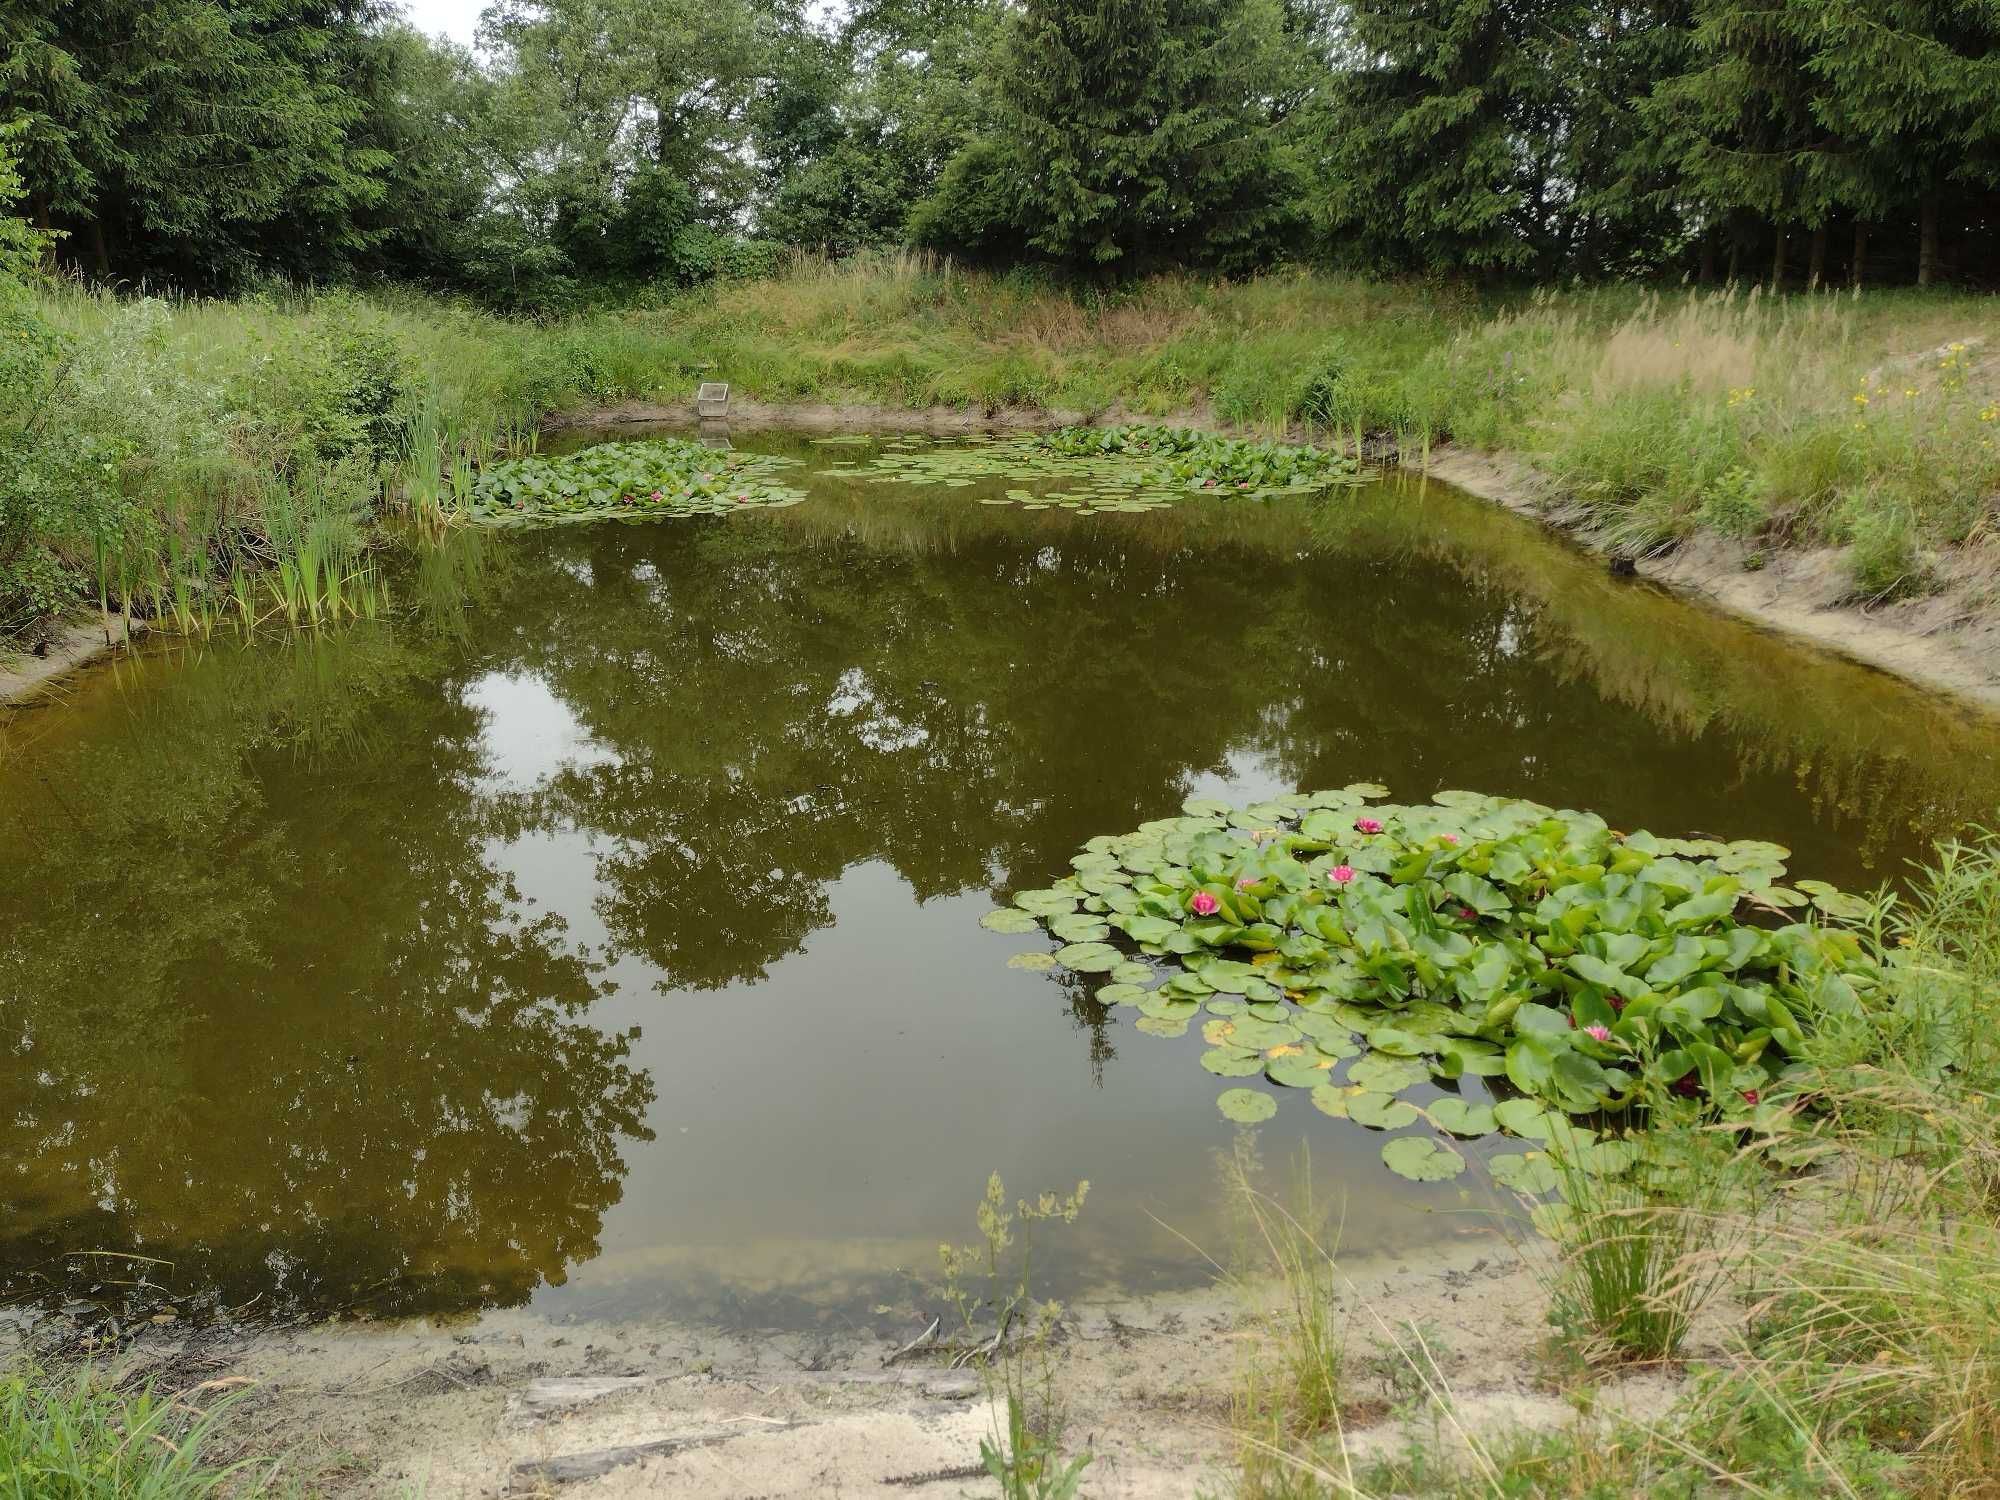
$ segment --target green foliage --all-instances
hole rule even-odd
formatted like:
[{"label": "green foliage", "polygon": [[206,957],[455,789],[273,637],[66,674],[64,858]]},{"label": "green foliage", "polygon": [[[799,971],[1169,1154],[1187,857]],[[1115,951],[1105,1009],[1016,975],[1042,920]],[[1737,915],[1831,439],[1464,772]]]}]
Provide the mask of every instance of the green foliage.
[{"label": "green foliage", "polygon": [[1128,273],[1169,265],[1245,268],[1271,261],[1283,250],[1295,211],[1288,156],[1270,114],[1266,90],[1283,66],[1281,13],[1267,0],[1034,0],[1015,11],[996,59],[992,120],[942,176],[936,198],[912,224],[918,242],[991,260],[1031,255],[1073,268]]},{"label": "green foliage", "polygon": [[1036,440],[1041,448],[1070,457],[1118,455],[1140,460],[1156,475],[1173,482],[1177,488],[1249,489],[1298,488],[1327,483],[1355,472],[1356,461],[1318,448],[1230,438],[1183,428],[1129,425],[1109,428],[1065,428]]},{"label": "green foliage", "polygon": [[207,1458],[229,1403],[227,1397],[204,1408],[158,1395],[150,1384],[132,1393],[87,1365],[60,1375],[19,1363],[0,1374],[0,1494],[34,1500],[194,1500],[215,1494],[265,1494],[249,1460],[224,1467]]},{"label": "green foliage", "polygon": [[[970,488],[983,479],[1005,478],[1016,482],[1003,496],[982,495],[979,504],[1018,504],[1027,510],[1066,509],[1082,514],[1130,513],[1160,508],[1179,498],[1204,495],[1239,500],[1310,494],[1360,481],[1360,465],[1352,459],[1313,448],[1234,439],[1155,425],[1109,428],[1066,428],[1038,438],[927,445],[927,440],[897,440],[863,466],[824,470],[833,477],[870,479],[906,485]],[[867,443],[867,438],[820,440],[830,444]]]},{"label": "green foliage", "polygon": [[[980,1460],[1007,1500],[1073,1500],[1091,1456],[1087,1451],[1064,1463],[1060,1449],[1067,1412],[1056,1383],[1051,1343],[1063,1315],[1060,1303],[1032,1300],[1032,1229],[1042,1222],[1074,1223],[1082,1211],[1091,1184],[1084,1180],[1066,1197],[1045,1190],[1035,1204],[1022,1199],[1009,1210],[1002,1176],[992,1172],[976,1213],[982,1243],[965,1247],[939,1246],[945,1296],[959,1320],[958,1336],[969,1343],[964,1358],[976,1358],[986,1379],[989,1399],[1004,1399],[1007,1428],[980,1439]],[[982,1304],[991,1309],[993,1330],[989,1339],[979,1315]],[[983,1276],[987,1291],[979,1295],[969,1279],[975,1271]]]},{"label": "green foliage", "polygon": [[640,442],[599,444],[564,457],[531,456],[500,460],[480,470],[466,515],[469,520],[498,524],[730,513],[739,509],[788,506],[802,502],[804,492],[775,483],[770,477],[785,462],[774,458],[725,455],[691,442],[665,439]]},{"label": "green foliage", "polygon": [[[1671,1094],[1771,1131],[1786,1128],[1790,1069],[1817,1030],[1862,1013],[1882,981],[1872,948],[1848,926],[1869,916],[1870,905],[1816,881],[1783,884],[1785,850],[1773,844],[1615,834],[1598,817],[1466,792],[1439,792],[1431,805],[1371,805],[1382,788],[1359,785],[1237,807],[1200,799],[1127,835],[1094,838],[1073,861],[1077,873],[1014,900],[1054,932],[1074,915],[1096,916],[1166,968],[1159,989],[1128,991],[1145,1017],[1182,1019],[1208,1004],[1204,1038],[1229,1058],[1261,1063],[1274,1081],[1308,1087],[1323,1111],[1388,1130],[1417,1120],[1420,1110],[1390,1096],[1432,1078],[1503,1074],[1519,1095],[1484,1120],[1461,1108],[1435,1122],[1455,1135],[1499,1127],[1543,1140],[1559,1130],[1572,1166],[1614,1175],[1634,1165],[1630,1148],[1573,1128],[1561,1117],[1615,1111]],[[1422,1181],[1456,1175],[1449,1146],[1422,1151],[1392,1143],[1388,1165]],[[1056,961],[1084,973],[1113,968],[1119,951],[1102,942],[1065,946]],[[1238,1121],[1269,1117],[1272,1099],[1252,1089],[1224,1092],[1222,1112]],[[1813,920],[1757,926],[1749,915],[1811,910]],[[1639,1153],[1646,1176],[1674,1176],[1675,1163]],[[1333,1071],[1361,1039],[1368,1048],[1336,1086]]]}]

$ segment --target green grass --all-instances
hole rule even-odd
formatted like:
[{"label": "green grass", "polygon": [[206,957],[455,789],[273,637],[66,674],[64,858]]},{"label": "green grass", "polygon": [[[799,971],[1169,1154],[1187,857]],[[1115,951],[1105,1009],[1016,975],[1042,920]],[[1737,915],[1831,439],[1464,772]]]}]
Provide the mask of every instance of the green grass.
[{"label": "green grass", "polygon": [[[54,1374],[29,1365],[15,1365],[0,1375],[0,1500],[195,1500],[217,1494],[250,1495],[265,1493],[260,1464],[245,1459],[225,1464],[212,1457],[219,1425],[225,1418],[230,1397],[219,1392],[196,1392],[177,1398],[161,1397],[149,1386],[126,1390],[97,1368],[85,1365]],[[189,1397],[208,1398],[199,1406]]]},{"label": "green grass", "polygon": [[[347,577],[376,538],[372,519],[387,505],[447,517],[486,457],[531,447],[547,415],[625,400],[685,399],[704,377],[766,401],[1045,408],[1094,416],[1174,417],[1270,437],[1286,431],[1331,444],[1379,433],[1416,455],[1445,439],[1531,458],[1610,539],[1643,549],[1717,531],[1764,552],[1800,543],[1846,545],[1855,597],[1887,597],[1930,588],[1949,549],[1983,539],[2000,473],[2000,302],[1967,294],[1892,292],[1783,297],[1613,288],[1500,300],[1453,288],[1286,271],[1233,283],[1170,275],[1113,292],[1077,295],[1031,275],[974,273],[912,255],[838,263],[801,258],[784,274],[537,325],[410,292],[277,296],[234,302],[119,298],[62,284],[34,292],[20,315],[56,339],[43,376],[0,398],[0,422],[26,457],[10,482],[31,497],[23,520],[0,505],[0,637],[55,603],[126,591],[142,613],[310,549]],[[27,561],[9,560],[11,527],[34,538]]]}]

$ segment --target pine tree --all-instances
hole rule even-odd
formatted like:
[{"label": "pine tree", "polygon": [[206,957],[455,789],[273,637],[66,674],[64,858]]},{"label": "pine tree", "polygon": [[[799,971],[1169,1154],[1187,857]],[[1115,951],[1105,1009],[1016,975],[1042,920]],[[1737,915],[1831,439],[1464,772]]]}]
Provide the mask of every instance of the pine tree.
[{"label": "pine tree", "polygon": [[1272,0],[1026,0],[1013,19],[999,56],[992,128],[957,157],[913,225],[920,239],[952,248],[988,254],[1016,242],[1032,254],[1075,267],[1133,273],[1170,265],[1246,266],[1283,251],[1289,210],[1288,165],[1271,84],[1285,74],[1278,56],[1283,17]]}]

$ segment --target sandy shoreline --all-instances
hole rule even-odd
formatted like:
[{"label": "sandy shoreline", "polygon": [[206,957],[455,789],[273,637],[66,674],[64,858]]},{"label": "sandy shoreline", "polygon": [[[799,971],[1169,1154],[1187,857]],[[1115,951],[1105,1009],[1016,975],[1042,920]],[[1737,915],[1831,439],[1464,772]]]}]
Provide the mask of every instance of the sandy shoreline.
[{"label": "sandy shoreline", "polygon": [[[246,1382],[230,1432],[245,1453],[290,1453],[280,1472],[313,1493],[344,1498],[423,1494],[430,1500],[557,1494],[582,1500],[658,1497],[959,1496],[976,1478],[979,1443],[995,1420],[982,1379],[936,1355],[883,1362],[922,1328],[880,1327],[773,1333],[661,1321],[571,1322],[515,1310],[458,1326],[337,1324],[217,1338],[161,1330],[144,1335],[128,1357],[172,1390],[218,1381]],[[1255,1282],[1152,1295],[1082,1297],[1067,1310],[1055,1374],[1069,1412],[1068,1447],[1092,1451],[1088,1494],[1140,1500],[1224,1491],[1234,1457],[1230,1406],[1282,1290]],[[1409,1357],[1433,1358],[1461,1422],[1486,1435],[1571,1424],[1578,1415],[1542,1367],[1546,1298],[1529,1255],[1496,1237],[1418,1256],[1373,1257],[1342,1265],[1350,1374],[1346,1442],[1357,1461],[1401,1448],[1411,1424]],[[1596,1394],[1598,1410],[1652,1416],[1672,1402],[1677,1378],[1657,1373],[1614,1378]]]}]

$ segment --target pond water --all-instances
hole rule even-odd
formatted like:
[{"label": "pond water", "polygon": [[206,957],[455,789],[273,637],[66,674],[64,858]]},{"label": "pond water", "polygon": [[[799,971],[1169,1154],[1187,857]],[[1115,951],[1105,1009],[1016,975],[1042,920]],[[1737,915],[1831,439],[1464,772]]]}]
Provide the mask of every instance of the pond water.
[{"label": "pond water", "polygon": [[[1171,813],[1191,794],[1239,798],[1374,779],[1408,800],[1457,786],[1600,810],[1618,827],[1778,840],[1795,872],[1861,888],[1898,878],[1931,841],[2000,804],[2000,731],[1989,721],[1619,579],[1517,518],[1413,478],[1265,503],[1199,499],[1136,515],[982,507],[983,487],[911,490],[803,471],[806,503],[755,514],[457,537],[394,563],[395,619],[310,636],[158,647],[88,674],[59,700],[0,714],[0,1300],[168,1303],[262,1314],[455,1312],[529,1303],[578,1318],[677,1312],[779,1325],[915,1305],[943,1239],[965,1240],[989,1170],[1020,1192],[1094,1183],[1084,1218],[1037,1251],[1047,1287],[1197,1283],[1230,1239],[1216,1181],[1242,1130],[1220,1117],[1197,1037],[1157,1039],[1087,998],[1099,980],[1007,965],[1052,943],[980,929],[994,901],[1059,876],[1083,840]],[[1418,1188],[1382,1168],[1379,1137],[1290,1097],[1253,1140],[1274,1174],[1307,1147],[1321,1190],[1342,1203],[1346,1249],[1400,1251],[1492,1229],[1497,1198],[1471,1180]],[[846,466],[869,450],[763,438],[742,446]]]}]

